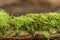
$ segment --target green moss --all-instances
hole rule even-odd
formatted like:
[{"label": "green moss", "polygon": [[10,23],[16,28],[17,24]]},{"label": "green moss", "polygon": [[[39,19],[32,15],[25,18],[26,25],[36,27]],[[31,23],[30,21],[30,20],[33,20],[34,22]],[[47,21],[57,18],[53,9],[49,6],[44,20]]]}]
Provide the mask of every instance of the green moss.
[{"label": "green moss", "polygon": [[[15,36],[15,34],[19,34],[20,32],[25,31],[32,34],[35,34],[36,31],[43,31],[43,35],[45,35],[46,37],[49,37],[50,35],[60,32],[60,13],[56,13],[55,11],[54,13],[50,12],[49,13],[40,13],[40,14],[37,14],[37,13],[33,14],[34,13],[26,14],[26,15],[23,15],[18,17],[13,17],[13,19],[11,18],[11,16],[9,16],[9,14],[6,12],[4,10],[0,9],[0,36],[7,35],[9,36],[10,35],[10,36]],[[11,31],[9,31],[11,29],[11,26],[12,26],[12,30]],[[8,31],[10,32],[8,33]],[[12,25],[11,25],[12,24]]]},{"label": "green moss", "polygon": [[0,36],[4,35],[9,28],[10,28],[11,18],[8,13],[1,9],[0,10]]},{"label": "green moss", "polygon": [[[19,17],[14,17],[13,23],[15,26],[16,31],[19,32],[22,30],[25,31],[32,33],[32,34],[36,32],[34,31],[48,31],[50,33],[48,34],[53,34],[51,31],[51,29],[56,29],[58,33],[59,31],[60,33],[60,14],[58,13],[53,13],[49,12],[51,13],[46,13],[42,14],[44,13],[36,14],[28,14],[23,16],[23,15]],[[44,34],[44,33],[43,32],[43,34]]]}]

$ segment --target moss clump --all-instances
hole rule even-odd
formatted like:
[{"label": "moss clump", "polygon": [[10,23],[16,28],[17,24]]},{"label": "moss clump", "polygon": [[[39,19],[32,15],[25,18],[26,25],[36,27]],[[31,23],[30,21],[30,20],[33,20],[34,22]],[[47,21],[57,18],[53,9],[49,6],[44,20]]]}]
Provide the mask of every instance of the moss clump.
[{"label": "moss clump", "polygon": [[11,20],[11,18],[8,13],[1,9],[0,10],[0,36],[4,36],[2,35],[6,34],[7,30],[12,26],[10,26]]},{"label": "moss clump", "polygon": [[14,17],[13,22],[14,26],[15,24],[15,29],[17,33],[21,32],[22,31],[26,31],[33,34],[36,32],[34,31],[43,31],[43,35],[47,36],[45,37],[52,35],[50,34],[54,34],[60,32],[60,14],[58,13],[54,13],[48,12],[50,13],[46,13],[42,14],[44,13],[36,14],[28,14],[23,16],[23,15],[19,17]]},{"label": "moss clump", "polygon": [[[0,9],[0,36],[7,36],[7,37],[12,37],[12,36],[15,36],[17,34],[17,35],[20,34],[21,32],[26,32],[32,34],[34,36],[34,35],[36,31],[39,31],[39,32],[42,31],[42,33],[45,37],[50,37],[50,35],[52,35],[57,33],[60,33],[60,14],[55,12],[54,13],[49,12],[49,13],[32,14],[32,13],[24,15],[18,17],[13,17],[13,19],[11,18],[11,16],[9,16],[9,14],[6,12],[4,10]],[[11,24],[13,24],[11,25]],[[11,27],[12,26],[12,27]]]}]

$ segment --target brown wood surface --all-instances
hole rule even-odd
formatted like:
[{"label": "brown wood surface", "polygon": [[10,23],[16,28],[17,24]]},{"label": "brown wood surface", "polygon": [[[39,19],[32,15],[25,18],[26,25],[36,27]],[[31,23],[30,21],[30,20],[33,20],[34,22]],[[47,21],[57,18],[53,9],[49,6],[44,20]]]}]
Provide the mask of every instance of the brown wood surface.
[{"label": "brown wood surface", "polygon": [[43,12],[51,12],[57,10],[55,8],[59,6],[60,6],[60,0],[0,0],[0,7],[4,9],[4,10],[8,12],[12,15],[16,15],[16,16],[28,13],[35,13],[38,12],[36,13]]}]

